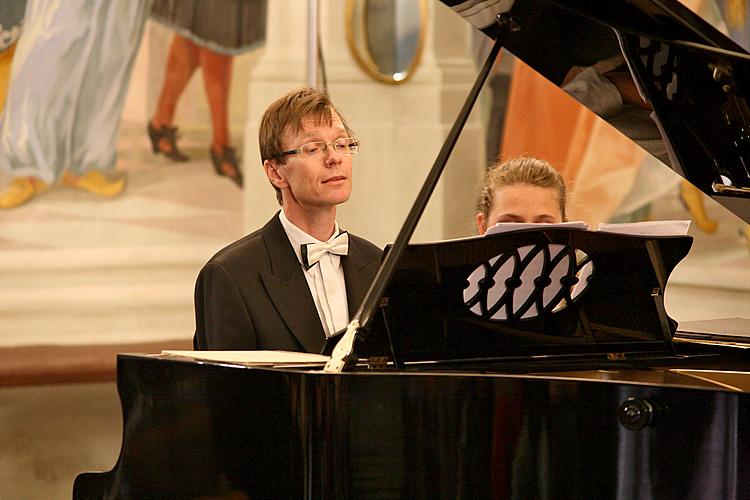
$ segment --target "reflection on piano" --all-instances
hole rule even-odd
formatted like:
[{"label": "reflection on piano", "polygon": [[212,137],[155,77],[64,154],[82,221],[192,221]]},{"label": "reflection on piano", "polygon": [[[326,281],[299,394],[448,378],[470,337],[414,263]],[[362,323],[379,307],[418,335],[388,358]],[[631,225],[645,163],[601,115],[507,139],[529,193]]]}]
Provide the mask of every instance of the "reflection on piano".
[{"label": "reflection on piano", "polygon": [[[74,487],[74,498],[741,498],[750,495],[750,356],[743,347],[681,340],[677,324],[666,315],[662,299],[670,272],[689,250],[691,238],[613,235],[566,228],[522,231],[429,244],[407,244],[497,51],[503,44],[558,84],[572,65],[588,65],[621,50],[640,91],[650,105],[673,168],[748,220],[750,177],[745,170],[748,54],[673,0],[463,2],[443,0],[497,41],[405,224],[385,257],[377,278],[325,369],[310,367],[256,367],[155,356],[119,355],[118,384],[125,421],[121,454],[112,472],[79,474]],[[520,298],[512,292],[525,280],[535,283],[532,291]],[[495,280],[505,261],[514,263],[502,279]],[[532,259],[540,259],[534,277],[527,270]],[[530,39],[545,34],[544,51]],[[554,280],[560,285],[552,296],[545,291]],[[488,298],[499,280],[504,291]],[[587,278],[579,271],[587,262],[592,266]],[[582,278],[586,280],[580,292],[573,292]]]},{"label": "reflection on piano", "polygon": [[[592,2],[584,0],[520,0],[513,3],[512,16],[522,28],[509,34],[504,46],[554,83],[561,85],[571,68],[592,66],[617,56],[624,57],[639,93],[653,110],[649,121],[664,143],[659,147],[653,146],[651,131],[621,123],[616,117],[606,117],[610,122],[697,187],[746,221],[750,223],[750,108],[747,102],[747,90],[750,85],[750,55],[741,47],[675,0],[625,0],[613,2]],[[488,23],[471,1],[449,0],[446,3],[487,34],[495,38],[501,29],[497,23]],[[539,49],[554,46],[554,50]]]}]

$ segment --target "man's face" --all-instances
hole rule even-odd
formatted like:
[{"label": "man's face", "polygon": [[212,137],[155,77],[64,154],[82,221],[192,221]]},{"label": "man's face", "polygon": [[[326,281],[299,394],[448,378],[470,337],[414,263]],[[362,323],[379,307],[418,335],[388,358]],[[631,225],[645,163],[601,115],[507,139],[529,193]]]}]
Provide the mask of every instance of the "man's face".
[{"label": "man's face", "polygon": [[[286,164],[273,162],[276,179],[273,178],[274,172],[267,172],[273,183],[281,189],[285,208],[296,206],[305,210],[333,207],[348,200],[352,187],[352,156],[335,150],[329,145],[325,153],[319,152],[316,156],[308,157],[299,154],[286,156]],[[345,138],[348,134],[339,116],[333,111],[331,125],[316,124],[314,119],[303,119],[300,133],[288,132],[282,140],[284,150],[299,148],[306,143],[315,142],[331,143],[338,139]]]},{"label": "man's face", "polygon": [[559,196],[556,190],[552,188],[541,187],[528,184],[513,184],[495,189],[493,195],[489,213],[486,218],[481,212],[476,215],[479,233],[484,234],[491,227],[500,222],[533,223],[561,223],[562,219]]}]

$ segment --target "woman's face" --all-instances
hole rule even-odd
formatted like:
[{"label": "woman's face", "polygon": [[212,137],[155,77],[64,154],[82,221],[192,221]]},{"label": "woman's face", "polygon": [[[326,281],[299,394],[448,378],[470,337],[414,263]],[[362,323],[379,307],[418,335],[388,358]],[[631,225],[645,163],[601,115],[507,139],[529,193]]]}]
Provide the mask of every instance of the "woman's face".
[{"label": "woman's face", "polygon": [[520,183],[496,188],[493,194],[489,212],[487,216],[480,212],[476,216],[476,220],[479,234],[483,234],[491,227],[499,223],[558,223],[563,222],[558,192],[553,188],[542,187]]}]

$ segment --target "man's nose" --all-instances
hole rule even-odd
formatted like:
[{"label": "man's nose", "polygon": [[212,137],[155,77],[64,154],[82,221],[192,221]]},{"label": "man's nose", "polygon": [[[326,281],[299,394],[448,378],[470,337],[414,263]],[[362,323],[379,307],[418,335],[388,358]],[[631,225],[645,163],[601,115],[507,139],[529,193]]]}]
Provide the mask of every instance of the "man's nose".
[{"label": "man's nose", "polygon": [[332,164],[340,162],[343,154],[340,148],[336,148],[331,144],[326,145],[324,152],[326,164]]}]

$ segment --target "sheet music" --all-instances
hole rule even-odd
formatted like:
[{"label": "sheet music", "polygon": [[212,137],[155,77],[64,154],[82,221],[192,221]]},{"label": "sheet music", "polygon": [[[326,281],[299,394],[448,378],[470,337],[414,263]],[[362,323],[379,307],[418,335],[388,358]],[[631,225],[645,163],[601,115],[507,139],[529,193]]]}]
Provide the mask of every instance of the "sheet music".
[{"label": "sheet music", "polygon": [[302,364],[318,364],[323,365],[330,358],[327,356],[311,353],[285,351],[265,350],[227,351],[195,351],[173,350],[162,350],[161,355],[190,358],[195,360],[210,361],[238,364],[253,366],[264,366]]},{"label": "sheet music", "polygon": [[572,222],[554,223],[523,223],[501,222],[496,224],[488,229],[485,234],[486,235],[502,233],[527,229],[538,229],[542,230],[550,228],[587,229],[588,225],[582,221],[570,221]]},{"label": "sheet music", "polygon": [[[595,231],[602,232],[647,236],[667,236],[686,235],[690,226],[690,220],[658,220],[656,221],[646,221],[627,223],[600,223]],[[528,229],[566,228],[571,229],[588,229],[588,225],[581,220],[561,223],[498,223],[487,230],[485,235],[495,234]]]},{"label": "sheet music", "polygon": [[690,224],[690,220],[662,220],[658,221],[648,221],[629,223],[600,223],[596,231],[602,232],[646,236],[674,236],[687,235]]}]

